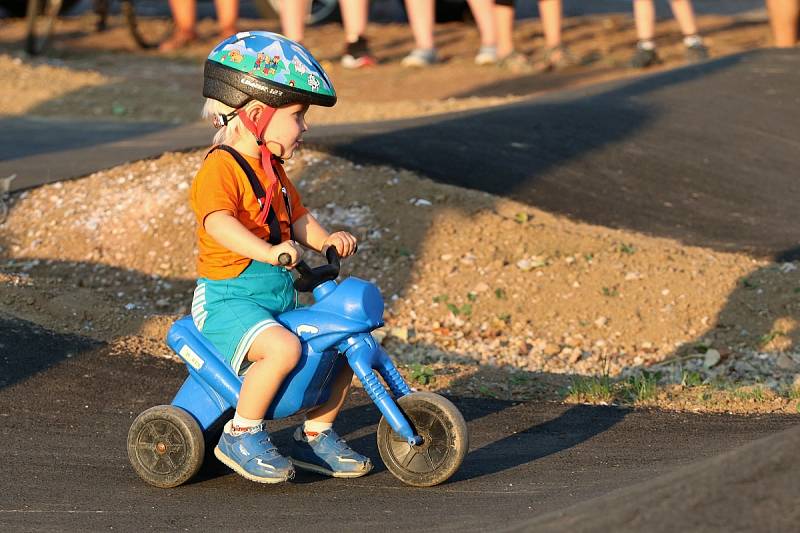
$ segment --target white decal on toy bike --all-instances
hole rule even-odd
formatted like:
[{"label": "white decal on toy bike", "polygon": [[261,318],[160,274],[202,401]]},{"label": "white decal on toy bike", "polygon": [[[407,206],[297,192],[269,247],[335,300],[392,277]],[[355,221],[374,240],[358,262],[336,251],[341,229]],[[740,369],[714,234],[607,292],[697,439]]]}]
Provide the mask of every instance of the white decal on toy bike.
[{"label": "white decal on toy bike", "polygon": [[297,335],[302,337],[303,333],[308,333],[312,335],[318,333],[319,328],[311,325],[299,325],[296,330]]},{"label": "white decal on toy bike", "polygon": [[200,370],[204,364],[204,360],[197,355],[188,345],[184,345],[181,349],[179,353],[182,358],[191,366],[196,370]]}]

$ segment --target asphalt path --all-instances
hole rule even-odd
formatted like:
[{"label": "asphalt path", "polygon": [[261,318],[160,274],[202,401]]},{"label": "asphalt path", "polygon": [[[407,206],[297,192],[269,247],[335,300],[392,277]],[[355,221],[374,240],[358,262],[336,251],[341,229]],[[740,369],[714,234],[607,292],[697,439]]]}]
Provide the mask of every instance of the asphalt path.
[{"label": "asphalt path", "polygon": [[10,191],[15,192],[54,182],[83,176],[128,162],[155,157],[169,151],[180,151],[208,145],[213,135],[213,128],[204,122],[181,125],[154,122],[136,123],[102,120],[69,120],[22,117],[8,117],[0,121],[0,179],[15,176],[10,185]]},{"label": "asphalt path", "polygon": [[[126,460],[126,435],[133,418],[147,407],[169,402],[187,373],[182,366],[168,360],[111,353],[105,346],[77,337],[57,335],[17,319],[0,318],[0,454],[3,458],[0,480],[0,531],[198,529],[283,531],[316,528],[332,531],[416,530],[437,531],[492,530],[512,526],[525,527],[529,520],[614,491],[627,488],[797,424],[798,417],[702,415],[550,403],[517,403],[492,399],[452,398],[467,420],[471,435],[471,450],[459,472],[446,484],[427,489],[409,488],[391,476],[382,465],[374,443],[378,412],[357,389],[339,419],[338,430],[358,449],[376,461],[375,472],[358,480],[337,480],[301,473],[295,482],[267,487],[245,481],[209,457],[196,480],[169,491],[150,487],[137,478]],[[278,446],[286,443],[296,419],[273,423],[273,435]]]},{"label": "asphalt path", "polygon": [[671,473],[531,520],[511,529],[519,531],[553,532],[568,531],[572,533],[604,532],[737,531],[768,532],[797,531],[800,520],[800,467],[797,463],[797,453],[800,448],[800,425],[717,456],[681,468]]}]

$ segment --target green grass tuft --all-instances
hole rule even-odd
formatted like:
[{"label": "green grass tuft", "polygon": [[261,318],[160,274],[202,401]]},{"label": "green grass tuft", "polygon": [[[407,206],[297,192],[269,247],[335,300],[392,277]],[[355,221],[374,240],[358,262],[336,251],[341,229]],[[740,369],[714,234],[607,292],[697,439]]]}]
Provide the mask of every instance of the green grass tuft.
[{"label": "green grass tuft", "polygon": [[614,399],[613,383],[609,376],[592,376],[588,377],[580,376],[576,376],[572,378],[572,384],[568,387],[567,395],[577,401],[586,402],[602,402],[609,403]]},{"label": "green grass tuft", "polygon": [[427,385],[435,380],[435,372],[431,367],[417,363],[411,365],[411,379],[418,383],[423,385]]},{"label": "green grass tuft", "polygon": [[661,372],[650,372],[643,370],[640,374],[630,377],[621,384],[621,394],[626,397],[631,403],[641,402],[645,402],[655,397],[657,393],[657,384],[661,377]]}]

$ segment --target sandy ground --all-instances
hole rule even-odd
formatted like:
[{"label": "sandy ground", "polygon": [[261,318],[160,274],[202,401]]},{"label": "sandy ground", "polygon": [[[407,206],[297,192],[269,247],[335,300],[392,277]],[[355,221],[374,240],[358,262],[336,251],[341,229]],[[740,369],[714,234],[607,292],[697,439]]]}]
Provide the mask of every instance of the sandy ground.
[{"label": "sandy ground", "polygon": [[[357,164],[306,148],[287,168],[316,216],[331,229],[349,229],[361,239],[361,253],[346,266],[347,271],[378,283],[387,299],[386,327],[378,334],[417,385],[445,388],[458,376],[467,393],[513,398],[558,397],[578,401],[645,403],[682,409],[795,412],[800,384],[799,317],[800,272],[795,263],[775,264],[683,245],[673,241],[574,222],[518,203],[425,180],[407,171]],[[194,223],[186,193],[203,153],[198,151],[132,163],[69,182],[57,183],[11,197],[9,218],[0,227],[0,311],[64,332],[78,333],[111,342],[119,354],[170,355],[161,340],[171,321],[188,311],[194,277]],[[441,26],[436,33],[448,62],[428,70],[409,72],[396,62],[412,46],[405,26],[372,27],[371,33],[381,66],[363,71],[342,70],[324,44],[341,40],[338,26],[321,27],[309,33],[308,46],[324,58],[341,96],[341,104],[311,116],[316,123],[366,121],[492,105],[550,90],[636,74],[622,67],[635,37],[629,19],[617,16],[568,20],[565,39],[586,64],[562,72],[519,75],[493,67],[475,67],[470,61],[478,40],[474,28],[456,24]],[[28,60],[13,51],[21,32],[18,24],[5,24],[1,36],[0,113],[6,116],[81,117],[184,122],[196,119],[202,60],[213,38],[170,57],[132,51],[122,28],[116,27],[102,40],[86,32],[87,19],[62,23],[54,57]],[[706,17],[701,21],[714,54],[732,53],[768,43],[766,25],[727,17]],[[658,25],[667,67],[682,63],[676,28],[669,22]],[[610,376],[626,387],[621,395],[587,390],[572,376]],[[518,26],[517,39],[524,51],[536,53],[542,45],[538,21],[528,21]],[[201,32],[213,36],[211,23],[203,22]],[[644,394],[651,380],[661,388]]]}]

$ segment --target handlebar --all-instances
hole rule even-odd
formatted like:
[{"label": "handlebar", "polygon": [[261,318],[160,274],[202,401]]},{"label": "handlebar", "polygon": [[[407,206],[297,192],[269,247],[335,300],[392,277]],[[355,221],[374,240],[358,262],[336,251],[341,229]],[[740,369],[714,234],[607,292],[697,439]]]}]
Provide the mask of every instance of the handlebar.
[{"label": "handlebar", "polygon": [[[334,280],[338,277],[340,270],[340,257],[337,250],[334,246],[330,246],[326,249],[325,254],[328,264],[313,268],[309,267],[308,264],[301,260],[296,264],[295,268],[299,275],[294,282],[295,289],[300,292],[310,292],[317,286],[326,281]],[[287,265],[291,262],[291,258],[288,253],[282,253],[279,257],[279,262],[283,265]]]}]

